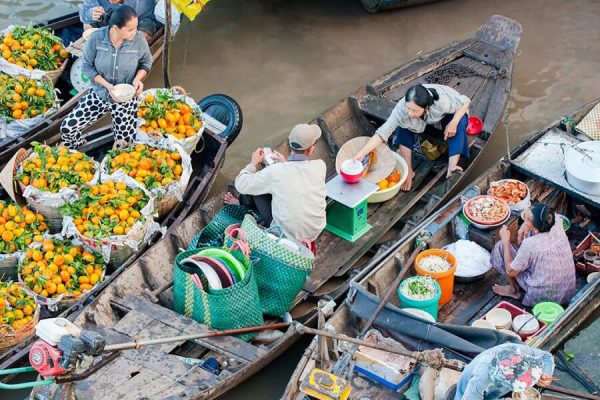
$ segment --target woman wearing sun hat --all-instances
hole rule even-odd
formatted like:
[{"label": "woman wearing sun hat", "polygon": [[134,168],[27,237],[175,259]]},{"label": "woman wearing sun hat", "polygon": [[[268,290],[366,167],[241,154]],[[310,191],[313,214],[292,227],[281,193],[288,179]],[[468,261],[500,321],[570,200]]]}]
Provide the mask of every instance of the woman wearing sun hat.
[{"label": "woman wearing sun hat", "polygon": [[465,368],[456,386],[456,392],[454,400],[501,399],[511,392],[523,392],[537,385],[544,388],[549,385],[556,379],[552,378],[555,366],[553,357],[550,353],[521,344],[507,343],[486,350],[473,359]]}]

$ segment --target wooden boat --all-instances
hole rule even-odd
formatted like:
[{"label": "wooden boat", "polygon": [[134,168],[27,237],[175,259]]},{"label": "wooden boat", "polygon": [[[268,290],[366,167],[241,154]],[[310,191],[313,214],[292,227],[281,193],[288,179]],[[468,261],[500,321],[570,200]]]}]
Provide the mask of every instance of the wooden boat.
[{"label": "wooden boat", "polygon": [[[193,172],[183,198],[172,210],[159,221],[163,227],[172,230],[197,208],[208,196],[219,171],[223,164],[228,143],[226,138],[220,136],[223,125],[209,116],[205,115],[207,126],[198,147],[201,150],[193,152],[191,156]],[[109,269],[105,280],[89,292],[83,294],[80,299],[66,310],[62,310],[58,315],[68,315],[80,309],[84,303],[108,286],[121,272],[125,270],[140,257],[159,239],[157,234],[137,252],[116,269]],[[110,126],[89,133],[87,137],[88,143],[81,147],[80,150],[100,161],[112,147],[114,142],[114,137]],[[27,346],[32,342],[32,338],[15,347],[0,354],[0,363],[11,363],[21,357],[27,350]],[[61,138],[54,136],[47,143],[52,146]],[[7,197],[6,193],[1,189],[0,198]],[[57,316],[46,313],[41,317]]]},{"label": "wooden boat", "polygon": [[[511,85],[512,63],[521,30],[519,24],[504,17],[494,16],[483,25],[475,38],[452,44],[384,75],[335,105],[313,121],[322,128],[323,135],[317,144],[315,157],[325,160],[330,177],[334,174],[335,155],[340,146],[353,137],[374,132],[374,125],[369,121],[388,117],[375,111],[377,104],[394,104],[408,85],[420,82],[437,82],[439,76],[450,77],[455,69],[474,72],[445,80],[444,84],[464,88],[463,93],[473,98],[474,112],[485,120],[487,132],[492,132],[504,111]],[[85,390],[87,396],[95,398],[115,398],[121,395],[120,391],[107,392],[105,382],[118,383],[130,396],[155,398],[166,394],[205,399],[218,397],[260,370],[290,347],[300,337],[292,328],[268,344],[248,343],[233,337],[192,341],[177,345],[149,348],[142,352],[126,352],[113,363],[92,377],[73,385],[75,392]],[[173,279],[173,260],[180,250],[186,248],[196,234],[222,206],[223,193],[218,193],[207,201],[200,209],[174,228],[134,263],[111,281],[109,286],[89,303],[65,315],[84,329],[92,329],[102,333],[112,343],[126,338],[173,335],[183,332],[201,332],[208,327],[174,313],[172,289],[165,289],[157,304],[152,302],[146,292],[166,288]],[[432,208],[460,181],[460,175],[446,182],[446,160],[431,161],[417,154],[414,158],[415,177],[412,192],[402,192],[388,202],[369,206],[369,221],[374,228],[352,244],[327,232],[320,236],[317,243],[318,253],[310,283],[298,297],[291,315],[310,324],[315,321],[317,300],[326,297],[339,297],[347,288],[351,268],[376,242],[388,230],[410,210],[423,208],[422,200]],[[205,360],[213,357],[220,363],[220,373],[216,375],[205,370],[185,364],[180,357]],[[476,159],[485,145],[487,135],[471,138],[472,160]],[[23,352],[1,365],[0,369],[7,368],[27,353]],[[290,154],[286,141],[278,150],[284,154]],[[491,64],[482,64],[481,58],[491,59]],[[366,267],[362,261],[355,268]]]},{"label": "wooden boat", "polygon": [[[33,141],[43,142],[48,141],[56,135],[60,136],[60,125],[62,121],[75,106],[80,98],[85,95],[87,91],[75,93],[70,80],[70,69],[80,52],[74,51],[70,61],[63,74],[55,86],[60,92],[59,97],[61,104],[60,108],[43,122],[21,135],[13,138],[6,138],[0,141],[0,165],[4,165],[12,156],[17,149],[21,147],[27,146]],[[79,27],[83,27],[78,13],[74,13],[42,23],[40,26],[45,26],[51,29],[59,36],[63,30]],[[160,29],[149,42],[151,53],[155,62],[159,58],[163,51],[164,42],[163,37],[164,29]]]},{"label": "wooden boat", "polygon": [[[456,197],[395,244],[387,255],[380,259],[377,266],[360,274],[353,280],[348,298],[333,315],[323,324],[326,330],[353,337],[358,335],[365,321],[357,316],[356,303],[359,296],[373,295],[372,302],[376,305],[400,272],[406,277],[416,274],[412,268],[403,269],[403,265],[415,248],[415,241],[424,231],[432,234],[429,248],[441,248],[457,240],[456,217],[461,214],[464,199],[486,192],[491,182],[507,178],[518,179],[528,184],[533,201],[542,201],[554,207],[559,213],[567,214],[572,210],[566,206],[581,202],[589,207],[600,208],[599,198],[591,198],[571,190],[567,190],[556,180],[542,178],[536,170],[527,166],[527,160],[549,141],[558,136],[578,142],[577,138],[566,132],[572,129],[560,120],[533,134],[508,157],[504,158],[485,172]],[[493,293],[492,286],[500,280],[500,275],[493,267],[476,283],[455,283],[452,300],[440,308],[438,314],[438,323],[459,325],[467,325],[480,318],[502,300],[532,312],[517,300],[501,298]],[[531,341],[531,345],[552,350],[568,335],[572,334],[581,322],[578,318],[590,315],[599,305],[600,279],[586,286],[584,273],[578,272],[577,286],[581,291],[574,299],[563,315]],[[314,337],[289,381],[283,399],[305,399],[299,388],[300,382],[315,368],[330,370],[343,356],[335,351],[336,345],[323,346],[323,342]],[[354,373],[351,378],[352,397],[378,399],[397,398],[398,394],[368,378]],[[466,237],[490,251],[498,238],[499,228],[487,231],[477,229],[471,226]],[[412,346],[418,342],[419,350],[426,348],[427,340],[404,335],[393,337],[410,350],[416,350]],[[568,232],[573,250],[588,231],[574,224]],[[597,100],[582,107],[570,115],[571,121],[577,122],[595,106]],[[448,352],[446,356],[468,363],[469,357]],[[506,223],[514,228],[518,225],[518,216],[515,212]],[[375,320],[374,328],[391,331],[381,320]],[[398,296],[393,293],[389,304],[399,306]],[[330,362],[324,358],[325,353],[331,357]],[[584,311],[581,305],[588,303]],[[561,159],[555,162],[560,165]]]}]

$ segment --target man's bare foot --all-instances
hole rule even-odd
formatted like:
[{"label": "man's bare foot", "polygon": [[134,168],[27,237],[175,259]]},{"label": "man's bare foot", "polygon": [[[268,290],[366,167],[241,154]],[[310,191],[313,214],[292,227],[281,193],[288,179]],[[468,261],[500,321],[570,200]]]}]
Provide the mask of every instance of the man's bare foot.
[{"label": "man's bare foot", "polygon": [[454,174],[456,172],[462,172],[464,171],[463,168],[457,165],[451,168],[449,168],[447,173],[446,178],[448,178]]},{"label": "man's bare foot", "polygon": [[412,187],[412,181],[415,175],[414,171],[410,170],[407,178],[400,188],[401,191],[410,191]]},{"label": "man's bare foot", "polygon": [[224,203],[226,204],[235,205],[239,205],[240,203],[239,199],[234,196],[231,192],[227,192],[224,197]]},{"label": "man's bare foot", "polygon": [[521,294],[519,291],[515,291],[512,286],[508,285],[499,285],[497,284],[492,287],[492,291],[496,294],[503,297],[508,297],[513,298],[518,300],[521,298]]}]

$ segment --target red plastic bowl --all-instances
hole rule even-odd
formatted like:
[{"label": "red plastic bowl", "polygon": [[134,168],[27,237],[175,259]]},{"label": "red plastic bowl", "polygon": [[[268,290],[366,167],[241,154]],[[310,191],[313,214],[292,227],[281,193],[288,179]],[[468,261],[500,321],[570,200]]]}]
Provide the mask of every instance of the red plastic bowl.
[{"label": "red plastic bowl", "polygon": [[467,134],[472,135],[477,135],[482,131],[483,127],[483,122],[480,117],[474,116],[472,116],[468,118]]},{"label": "red plastic bowl", "polygon": [[364,172],[364,166],[360,162],[350,159],[343,162],[340,169],[340,174],[343,179],[348,183],[355,183],[359,181],[362,177]]}]

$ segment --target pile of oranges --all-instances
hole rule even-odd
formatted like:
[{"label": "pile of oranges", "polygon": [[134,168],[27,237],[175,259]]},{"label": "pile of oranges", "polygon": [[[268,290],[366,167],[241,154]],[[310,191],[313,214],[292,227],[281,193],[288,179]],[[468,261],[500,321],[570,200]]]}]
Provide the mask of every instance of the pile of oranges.
[{"label": "pile of oranges", "polygon": [[15,204],[7,203],[0,201],[0,254],[10,254],[20,250],[24,250],[28,246],[34,241],[41,241],[43,233],[47,231],[47,225],[42,215],[33,212],[27,208]]},{"label": "pile of oranges", "polygon": [[139,107],[138,112],[138,117],[142,118],[146,121],[139,129],[150,134],[159,134],[164,137],[171,135],[178,139],[183,139],[195,136],[203,124],[200,120],[198,111],[193,109],[183,100],[175,98],[171,91],[167,90],[158,90],[156,97],[153,95],[146,95]]},{"label": "pile of oranges", "polygon": [[10,333],[8,328],[1,325],[7,325],[11,327],[16,331],[22,328],[33,320],[37,305],[32,296],[25,293],[19,285],[10,281],[4,282],[0,281],[0,334]]},{"label": "pile of oranges", "polygon": [[25,186],[30,185],[42,191],[55,193],[62,189],[70,186],[74,186],[78,187],[92,180],[96,171],[96,166],[94,160],[82,153],[74,151],[72,152],[63,146],[49,146],[40,144],[36,142],[32,142],[33,152],[22,164],[22,171],[14,177]]},{"label": "pile of oranges", "polygon": [[59,69],[65,61],[69,54],[64,48],[62,44],[61,39],[51,33],[51,31],[45,28],[39,28],[19,26],[15,26],[14,30],[6,35],[0,36],[0,53],[5,60],[11,63],[30,70],[36,69],[46,71],[53,71]]},{"label": "pile of oranges", "polygon": [[131,189],[123,182],[117,182],[110,180],[104,183],[91,186],[84,186],[80,191],[80,199],[74,202],[66,204],[60,207],[61,213],[72,217],[78,232],[89,239],[103,239],[111,236],[128,234],[135,223],[139,221],[144,224],[145,220],[140,211],[148,204],[149,198],[142,189]]},{"label": "pile of oranges", "polygon": [[98,283],[103,275],[105,264],[101,255],[84,250],[82,246],[74,246],[71,242],[54,239],[44,239],[38,248],[29,248],[26,252],[25,257],[19,266],[20,279],[35,293],[47,298],[53,298],[62,295],[76,297],[80,296],[83,292],[90,290]]},{"label": "pile of oranges", "polygon": [[389,189],[393,187],[398,183],[401,178],[401,174],[398,170],[394,169],[394,171],[384,179],[376,183],[379,187],[379,191]]},{"label": "pile of oranges", "polygon": [[38,81],[31,79],[26,79],[24,76],[14,77],[0,72],[0,117],[11,118],[17,120],[31,118],[42,115],[50,109],[56,100],[53,89],[49,81]]},{"label": "pile of oranges", "polygon": [[169,183],[180,180],[183,170],[180,153],[171,150],[159,149],[142,144],[136,145],[122,149],[109,151],[106,161],[109,173],[111,174],[120,169],[139,182],[148,189],[167,186]]}]

